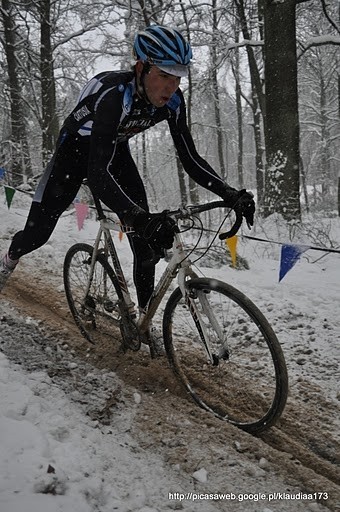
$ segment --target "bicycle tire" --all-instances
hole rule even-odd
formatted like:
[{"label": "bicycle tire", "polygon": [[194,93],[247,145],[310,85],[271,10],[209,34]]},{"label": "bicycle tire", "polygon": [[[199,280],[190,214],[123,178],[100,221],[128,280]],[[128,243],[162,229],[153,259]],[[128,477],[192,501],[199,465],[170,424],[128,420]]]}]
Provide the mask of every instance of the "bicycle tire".
[{"label": "bicycle tire", "polygon": [[[280,417],[284,409],[288,393],[288,377],[284,356],[279,342],[272,328],[264,316],[254,303],[241,292],[230,285],[216,279],[196,278],[186,282],[186,288],[200,311],[214,357],[213,364],[209,362],[206,352],[201,341],[199,332],[180,289],[176,288],[169,298],[164,311],[163,322],[164,345],[170,365],[176,376],[193,398],[202,408],[250,433],[258,433],[274,425]],[[202,301],[207,300],[213,307],[213,314],[223,332],[223,345],[218,339],[209,319],[202,311]],[[206,299],[198,298],[203,295]]]},{"label": "bicycle tire", "polygon": [[76,324],[80,330],[81,334],[93,345],[106,340],[111,341],[120,338],[119,326],[121,317],[114,272],[104,255],[99,253],[95,264],[93,278],[90,289],[86,295],[93,251],[93,246],[83,243],[78,243],[69,248],[65,256],[63,272],[64,280],[64,287],[69,307]]}]

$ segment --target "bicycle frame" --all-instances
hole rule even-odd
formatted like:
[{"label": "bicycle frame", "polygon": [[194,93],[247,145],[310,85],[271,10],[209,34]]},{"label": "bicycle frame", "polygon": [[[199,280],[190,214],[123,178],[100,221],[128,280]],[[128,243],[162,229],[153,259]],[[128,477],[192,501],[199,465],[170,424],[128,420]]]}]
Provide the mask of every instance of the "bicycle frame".
[{"label": "bicycle frame", "polygon": [[[191,266],[191,262],[185,250],[180,233],[175,233],[172,256],[158,282],[155,287],[146,309],[140,316],[137,322],[138,331],[142,335],[147,333],[151,322],[172,281],[177,276],[178,284],[195,323],[208,358],[212,364],[216,362],[209,346],[206,328],[194,300],[191,299],[185,284],[187,279],[197,277]],[[135,320],[137,316],[135,306],[132,300],[112,237],[111,230],[118,230],[119,223],[106,217],[100,201],[94,195],[94,200],[100,224],[99,230],[95,241],[93,255],[100,254],[100,244],[104,237],[104,249],[105,255],[110,254],[117,283],[117,294],[121,304],[121,308],[131,319]],[[223,344],[223,334],[203,292],[199,292],[199,298],[203,311]],[[173,213],[174,217],[178,219],[190,217],[190,213],[196,213],[224,205],[223,200],[205,205],[201,205],[187,209],[180,209]],[[242,220],[242,215],[236,221],[231,231],[219,237],[231,236],[233,228],[237,230]],[[87,293],[90,289],[96,257],[91,262],[90,276]]]}]

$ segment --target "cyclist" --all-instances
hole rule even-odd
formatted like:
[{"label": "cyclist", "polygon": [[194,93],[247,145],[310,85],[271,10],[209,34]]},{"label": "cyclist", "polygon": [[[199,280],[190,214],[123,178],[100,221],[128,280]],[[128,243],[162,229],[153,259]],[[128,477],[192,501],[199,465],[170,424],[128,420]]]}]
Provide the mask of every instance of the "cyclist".
[{"label": "cyclist", "polygon": [[136,134],[166,120],[177,151],[185,171],[200,185],[220,196],[230,208],[240,207],[250,227],[253,223],[255,207],[252,195],[244,190],[238,191],[226,184],[202,157],[197,152],[186,122],[186,112],[184,98],[179,86],[181,78],[187,76],[192,54],[191,47],[177,30],[153,24],[137,34],[134,43],[134,54],[136,61],[132,71],[113,71],[100,73],[89,81],[82,90],[77,105],[65,121],[60,133],[55,152],[38,185],[24,229],[15,234],[8,251],[0,262],[0,291],[5,284],[20,258],[45,244],[51,235],[60,216],[74,199],[83,180],[86,176],[91,188],[107,207],[118,214],[123,223],[133,227],[135,232],[128,235],[134,256],[134,278],[140,309],[144,309],[152,293],[154,284],[155,263],[150,264],[155,252],[159,254],[173,245],[174,225],[161,213],[150,213],[143,182],[129,151],[129,139]]}]

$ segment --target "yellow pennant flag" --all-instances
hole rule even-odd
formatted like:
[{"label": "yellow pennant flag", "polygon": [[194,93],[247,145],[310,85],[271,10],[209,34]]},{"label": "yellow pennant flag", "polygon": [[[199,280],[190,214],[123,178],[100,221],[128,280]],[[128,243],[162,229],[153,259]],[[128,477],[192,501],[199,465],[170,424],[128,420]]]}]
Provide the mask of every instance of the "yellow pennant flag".
[{"label": "yellow pennant flag", "polygon": [[238,238],[236,234],[235,236],[226,239],[226,245],[229,249],[231,255],[232,265],[234,267],[236,267],[236,261],[237,255],[236,250]]}]

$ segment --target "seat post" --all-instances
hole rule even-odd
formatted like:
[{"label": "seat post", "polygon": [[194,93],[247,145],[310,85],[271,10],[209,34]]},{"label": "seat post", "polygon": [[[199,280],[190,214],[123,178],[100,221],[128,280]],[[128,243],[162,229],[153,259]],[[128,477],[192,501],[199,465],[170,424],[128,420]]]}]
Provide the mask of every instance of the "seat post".
[{"label": "seat post", "polygon": [[101,220],[106,219],[106,215],[105,215],[103,210],[102,205],[99,198],[95,195],[93,191],[89,185],[88,180],[86,177],[83,181],[83,184],[86,185],[89,189],[92,195],[94,202],[98,215],[98,220]]},{"label": "seat post", "polygon": [[92,191],[91,191],[97,211],[98,215],[98,220],[101,220],[106,219],[106,215],[105,215],[103,210],[102,205],[99,199],[96,195],[94,195]]}]

